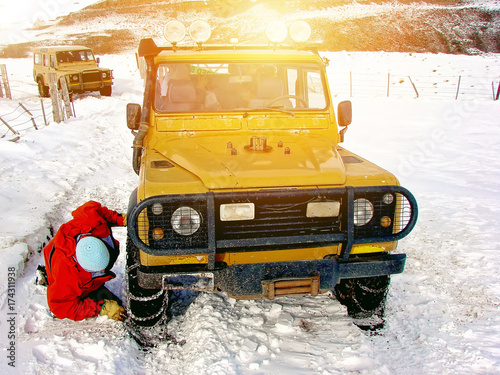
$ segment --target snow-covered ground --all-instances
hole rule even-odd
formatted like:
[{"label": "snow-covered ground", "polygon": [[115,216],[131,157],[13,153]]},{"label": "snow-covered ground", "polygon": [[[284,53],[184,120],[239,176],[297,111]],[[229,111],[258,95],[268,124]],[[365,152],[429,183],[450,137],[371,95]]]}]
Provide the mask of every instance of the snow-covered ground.
[{"label": "snow-covered ground", "polygon": [[[169,333],[186,343],[182,345],[166,342],[146,353],[139,350],[120,323],[103,318],[81,322],[55,320],[48,315],[45,288],[35,285],[35,268],[43,262],[38,251],[50,232],[69,219],[71,211],[91,198],[117,211],[125,211],[137,178],[131,167],[132,136],[125,124],[125,105],[130,102],[142,103],[142,84],[133,55],[101,56],[101,65],[114,68],[115,83],[113,97],[83,96],[75,101],[76,117],[63,123],[24,129],[18,142],[10,142],[11,133],[0,123],[0,158],[0,268],[0,374],[160,374],[500,374],[500,241],[497,234],[500,214],[500,138],[499,134],[500,102],[491,101],[491,79],[500,69],[500,55],[464,57],[425,54],[347,53],[326,53],[330,61],[329,74],[332,81],[339,71],[396,71],[415,76],[427,76],[435,70],[482,76],[489,86],[488,96],[478,89],[476,98],[469,90],[467,100],[422,95],[419,99],[395,96],[353,97],[354,116],[344,146],[394,172],[419,201],[420,216],[415,230],[399,244],[399,251],[408,255],[405,273],[393,276],[387,306],[387,325],[375,336],[359,330],[347,316],[345,308],[329,295],[260,301],[237,301],[220,294],[181,295],[174,308],[174,315],[168,326]],[[7,65],[14,100],[0,99],[0,116],[13,111],[20,101],[33,107],[39,103],[29,59],[0,60]],[[118,276],[109,285],[118,296],[124,296],[124,258],[125,230],[119,227],[115,232],[122,245],[122,254],[114,268]],[[8,299],[8,267],[13,268],[17,278],[13,298]],[[15,368],[9,366],[11,341],[15,342]],[[347,92],[334,82],[329,82],[335,92]],[[334,100],[350,99],[340,93]],[[10,304],[17,315],[8,315]]]}]

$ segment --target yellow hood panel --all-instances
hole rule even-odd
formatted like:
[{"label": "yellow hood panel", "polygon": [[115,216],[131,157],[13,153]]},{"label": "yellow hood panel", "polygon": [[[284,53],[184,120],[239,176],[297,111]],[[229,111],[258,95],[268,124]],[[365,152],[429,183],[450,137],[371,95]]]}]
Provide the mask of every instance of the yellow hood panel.
[{"label": "yellow hood panel", "polygon": [[[220,136],[196,136],[170,140],[166,139],[159,140],[155,145],[155,149],[176,164],[194,174],[201,180],[208,189],[254,188],[292,186],[341,185],[345,183],[346,177],[344,165],[340,156],[331,143],[325,138],[295,135],[284,139],[282,135],[267,138],[267,151],[253,151],[249,149],[250,139],[247,135],[224,134]],[[237,153],[233,154],[228,146],[228,142]],[[282,141],[282,148],[277,144]],[[288,147],[291,153],[285,152]]]}]

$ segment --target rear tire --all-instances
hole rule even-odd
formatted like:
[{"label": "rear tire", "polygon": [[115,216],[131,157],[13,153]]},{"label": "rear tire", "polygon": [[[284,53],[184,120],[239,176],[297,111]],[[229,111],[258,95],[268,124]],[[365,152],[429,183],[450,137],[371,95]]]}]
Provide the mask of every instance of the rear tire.
[{"label": "rear tire", "polygon": [[384,323],[383,319],[386,299],[390,282],[390,276],[381,276],[341,280],[335,287],[334,292],[337,299],[341,304],[347,307],[348,313],[353,319],[357,320],[356,325],[363,329],[373,330],[383,327]]}]

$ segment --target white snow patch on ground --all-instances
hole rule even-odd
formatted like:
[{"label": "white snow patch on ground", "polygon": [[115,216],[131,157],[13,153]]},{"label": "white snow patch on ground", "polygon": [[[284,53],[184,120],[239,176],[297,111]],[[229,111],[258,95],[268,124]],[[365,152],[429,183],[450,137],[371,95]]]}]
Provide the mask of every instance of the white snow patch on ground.
[{"label": "white snow patch on ground", "polygon": [[[179,294],[173,308],[173,316],[168,325],[169,333],[187,342],[183,345],[166,342],[146,353],[140,351],[120,323],[104,318],[80,322],[52,319],[47,310],[45,289],[34,284],[36,266],[42,262],[39,250],[50,234],[50,227],[56,229],[70,218],[71,211],[91,198],[121,212],[127,209],[129,195],[138,182],[131,166],[132,136],[125,124],[125,107],[128,102],[142,103],[142,82],[136,69],[134,55],[101,56],[101,65],[114,68],[115,81],[113,97],[81,96],[75,101],[76,118],[23,131],[17,143],[8,142],[9,136],[0,139],[0,207],[0,251],[3,268],[0,272],[0,374],[154,374],[158,373],[207,374],[497,374],[500,367],[500,244],[498,239],[500,178],[500,138],[498,134],[500,103],[480,94],[467,100],[388,97],[353,97],[354,116],[344,146],[395,173],[403,185],[415,194],[419,204],[420,216],[415,230],[399,243],[399,251],[408,255],[405,272],[392,278],[386,313],[387,326],[380,334],[371,336],[355,327],[343,307],[329,295],[298,298],[281,298],[274,301],[237,301],[222,294]],[[378,71],[396,70],[422,76],[435,69],[452,69],[487,76],[500,68],[499,55],[467,57],[419,54],[353,53],[327,53],[332,90],[336,90],[335,73],[348,67]],[[7,65],[15,100],[0,99],[0,115],[11,112],[20,102],[38,103],[37,88],[32,80],[30,59],[0,60]],[[7,268],[13,266],[17,275],[14,300],[15,324],[15,368],[9,366],[9,305]],[[123,251],[114,269],[118,277],[109,284],[110,289],[119,296],[124,296],[124,260],[125,228],[115,230]],[[336,100],[350,99],[339,95]]]}]

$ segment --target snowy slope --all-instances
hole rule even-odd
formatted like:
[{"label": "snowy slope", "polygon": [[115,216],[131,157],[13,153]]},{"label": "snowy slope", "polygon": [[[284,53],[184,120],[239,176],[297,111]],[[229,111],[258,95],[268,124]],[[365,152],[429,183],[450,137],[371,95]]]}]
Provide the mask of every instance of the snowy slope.
[{"label": "snowy slope", "polygon": [[[180,295],[173,308],[174,315],[168,326],[169,334],[187,342],[183,345],[166,342],[148,353],[141,352],[120,323],[104,318],[81,322],[54,320],[48,314],[44,287],[34,285],[34,270],[42,261],[38,250],[49,234],[49,227],[56,229],[70,217],[70,211],[91,198],[113,209],[124,212],[137,179],[131,168],[131,135],[125,124],[125,105],[129,102],[141,103],[142,84],[132,55],[101,56],[101,65],[115,68],[115,83],[113,97],[83,96],[74,102],[77,117],[62,123],[24,130],[18,143],[9,142],[10,135],[0,139],[0,229],[1,270],[0,275],[0,374],[155,374],[159,373],[202,374],[500,374],[500,274],[500,243],[498,239],[500,178],[500,138],[498,134],[499,104],[480,91],[475,98],[469,93],[468,100],[384,97],[353,97],[354,121],[346,135],[345,147],[366,157],[397,174],[402,184],[414,193],[419,203],[420,215],[416,229],[399,244],[399,251],[409,254],[405,273],[393,277],[387,307],[387,326],[381,333],[371,336],[355,327],[340,304],[329,296],[278,299],[274,301],[239,301],[217,294]],[[488,78],[500,69],[499,55],[464,57],[441,55],[366,53],[329,53],[331,81],[342,70],[400,71],[410,75],[427,75],[430,70],[477,72]],[[19,101],[33,105],[38,102],[36,85],[32,80],[30,59],[0,60],[7,65],[15,100],[0,99],[0,116],[13,110]],[[15,289],[15,369],[9,366],[9,310],[7,271],[12,266],[18,276]],[[118,276],[109,287],[121,297],[124,293],[124,259],[125,229],[119,228],[115,232],[122,245],[122,254],[114,269]],[[1,135],[10,133],[0,124]],[[329,82],[335,92],[337,82]]]}]

